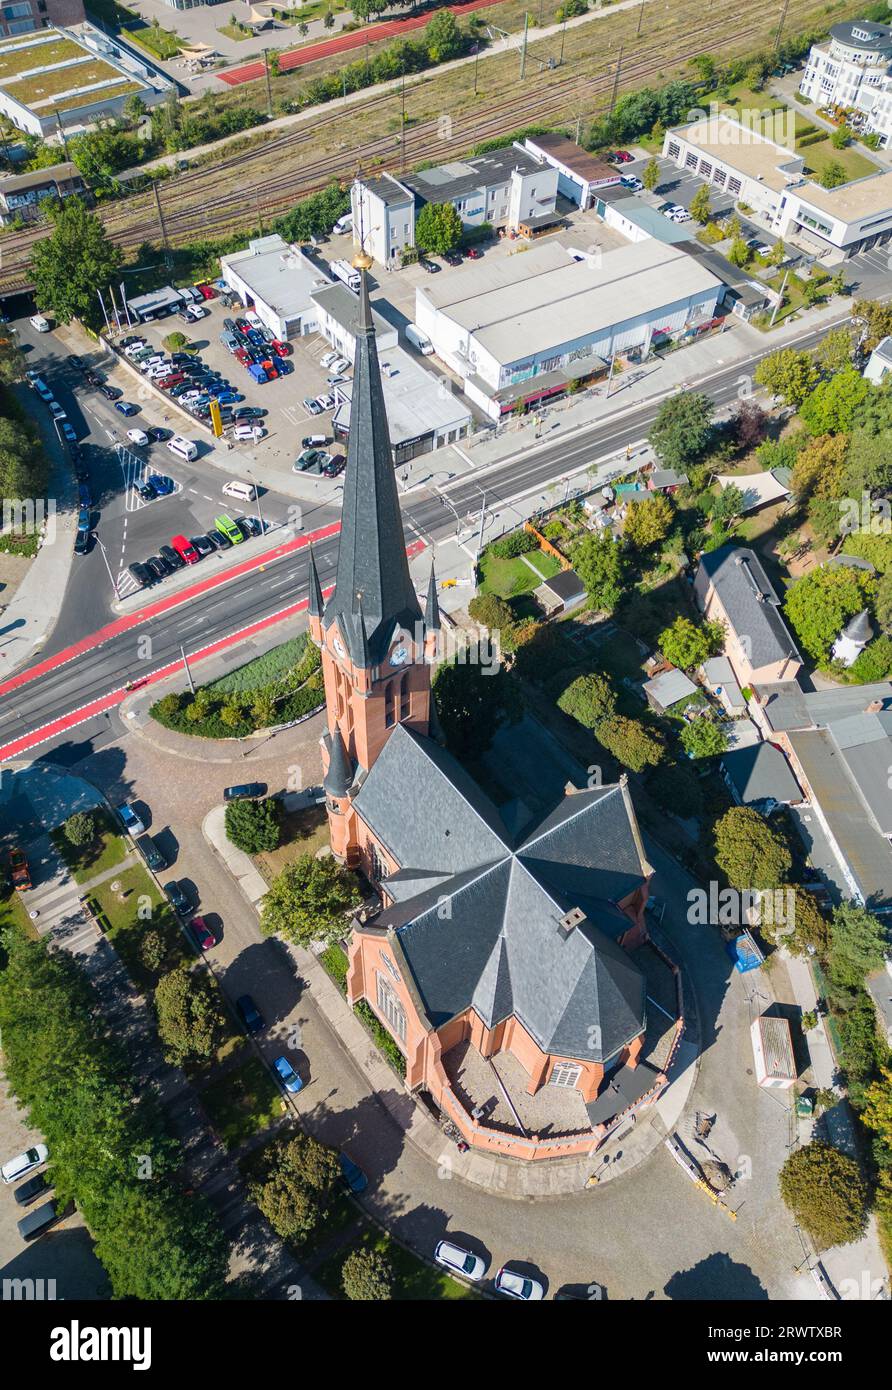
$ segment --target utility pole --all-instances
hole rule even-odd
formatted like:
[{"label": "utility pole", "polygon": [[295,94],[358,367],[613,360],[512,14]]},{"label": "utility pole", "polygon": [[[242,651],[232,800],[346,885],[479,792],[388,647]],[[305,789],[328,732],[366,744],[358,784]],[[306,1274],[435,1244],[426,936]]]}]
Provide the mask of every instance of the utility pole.
[{"label": "utility pole", "polygon": [[67,160],[68,154],[67,140],[58,108],[54,111],[59,133],[61,137],[64,151]]},{"label": "utility pole", "polygon": [[645,0],[640,0],[638,22],[636,32],[636,37],[640,36],[644,14]]},{"label": "utility pole", "polygon": [[166,228],[161,205],[160,196],[157,182],[153,181],[152,185],[156,206],[160,232],[165,254],[165,262],[168,267],[170,266],[170,251]]},{"label": "utility pole", "polygon": [[564,19],[562,27],[561,38],[561,43],[559,60],[559,64],[563,64],[565,37],[567,20]]},{"label": "utility pole", "polygon": [[405,138],[406,116],[405,93],[405,67],[402,63],[401,92],[401,115],[400,138],[400,170],[403,174],[405,170]]},{"label": "utility pole", "polygon": [[479,57],[479,48],[480,50],[479,39],[475,44],[474,84],[474,94],[477,95],[478,91],[478,79]]},{"label": "utility pole", "polygon": [[195,688],[189,664],[182,644],[180,644],[180,650],[184,668],[186,673],[192,695],[195,695]]},{"label": "utility pole", "polygon": [[608,114],[612,114],[616,102],[620,78],[622,60],[623,56],[623,46],[620,45],[610,103]]},{"label": "utility pole", "polygon": [[268,105],[268,115],[271,120],[273,116],[273,103],[271,83],[271,78],[269,62],[269,50],[265,47],[263,51],[265,75]]},{"label": "utility pole", "polygon": [[524,19],[524,27],[521,53],[520,76],[520,80],[524,81],[525,72],[527,49],[529,18],[529,14],[525,12]]},{"label": "utility pole", "polygon": [[783,0],[782,9],[780,19],[776,33],[774,45],[774,53],[777,53],[780,45],[782,33],[787,13],[789,0]]},{"label": "utility pole", "polygon": [[482,493],[481,506],[480,525],[478,535],[475,560],[478,564],[483,542],[483,535],[486,510],[486,496],[485,491]]}]

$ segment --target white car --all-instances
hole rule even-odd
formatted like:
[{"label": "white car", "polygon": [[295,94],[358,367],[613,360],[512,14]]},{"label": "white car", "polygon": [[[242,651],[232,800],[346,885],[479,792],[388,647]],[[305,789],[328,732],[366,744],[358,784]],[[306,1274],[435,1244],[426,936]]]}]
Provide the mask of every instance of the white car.
[{"label": "white car", "polygon": [[486,1266],[482,1258],[458,1246],[447,1241],[440,1241],[437,1246],[434,1253],[434,1258],[436,1262],[451,1270],[460,1274],[470,1281],[476,1282],[483,1278]]},{"label": "white car", "polygon": [[334,395],[328,394],[321,394],[315,398],[315,403],[319,408],[322,413],[333,410],[336,404]]},{"label": "white car", "polygon": [[126,831],[130,836],[134,837],[144,834],[146,828],[140,817],[138,816],[129,803],[125,803],[118,807],[118,814],[125,827]]},{"label": "white car", "polygon": [[47,1161],[49,1152],[47,1146],[43,1144],[38,1144],[5,1163],[0,1170],[0,1178],[4,1184],[11,1184],[17,1182]]},{"label": "white car", "polygon": [[150,443],[148,436],[143,430],[137,429],[131,429],[127,431],[127,439],[135,445],[146,446]]},{"label": "white car", "polygon": [[328,351],[319,360],[322,367],[327,369],[335,362],[339,359],[339,354],[335,351]]},{"label": "white car", "polygon": [[130,344],[123,350],[125,355],[130,359],[140,353],[148,344],[144,338],[139,338],[138,340]]},{"label": "white car", "polygon": [[197,304],[192,304],[187,308],[186,313],[187,318],[196,321],[204,318],[209,312],[203,305]]},{"label": "white car", "polygon": [[255,442],[265,437],[266,431],[261,425],[242,424],[237,426],[234,431],[234,439],[241,441]]},{"label": "white car", "polygon": [[495,1280],[495,1286],[498,1291],[514,1299],[525,1301],[540,1301],[544,1299],[544,1287],[539,1281],[526,1277],[503,1266],[498,1273]]},{"label": "white car", "polygon": [[635,192],[641,192],[644,188],[643,182],[635,176],[623,176],[620,181],[624,186]]},{"label": "white car", "polygon": [[54,419],[59,421],[67,419],[67,414],[61,405],[52,398],[47,403]]},{"label": "white car", "polygon": [[331,365],[331,372],[336,375],[349,371],[352,365],[349,360],[343,357],[338,357]]},{"label": "white car", "polygon": [[36,314],[30,318],[30,323],[37,333],[47,333],[51,331],[51,326],[48,320],[42,314]]}]

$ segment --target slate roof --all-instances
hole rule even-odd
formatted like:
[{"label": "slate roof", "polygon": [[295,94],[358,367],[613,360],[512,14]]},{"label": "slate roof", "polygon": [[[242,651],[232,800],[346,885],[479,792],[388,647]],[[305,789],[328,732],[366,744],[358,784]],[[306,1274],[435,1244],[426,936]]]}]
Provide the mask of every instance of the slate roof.
[{"label": "slate roof", "polygon": [[342,634],[352,661],[359,666],[378,665],[385,656],[395,631],[401,628],[413,633],[422,616],[409,571],[373,323],[369,302],[367,272],[363,270],[357,307],[356,344],[349,435],[335,588],[324,611],[323,626],[327,632],[335,621]]},{"label": "slate roof", "polygon": [[804,801],[804,796],[782,752],[770,743],[762,742],[723,753],[721,763],[742,804],[749,805],[760,801],[773,800],[784,805]]},{"label": "slate roof", "polygon": [[[398,724],[354,799],[358,814],[401,867],[383,886],[396,901],[375,919],[370,929],[394,932],[427,1016],[435,1029],[472,1006],[489,1027],[513,1013],[544,1051],[584,1059],[607,1060],[641,1032],[646,1022],[646,988],[643,973],[617,941],[633,924],[615,905],[650,874],[625,786],[604,787],[568,796],[533,830],[513,836],[492,803],[445,749]],[[577,926],[562,930],[561,919],[575,906],[585,914]]]},{"label": "slate roof", "polygon": [[695,592],[702,606],[711,582],[737,635],[750,637],[750,662],[754,669],[790,658],[802,660],[780,612],[780,600],[753,550],[732,543],[703,554],[694,584]]}]

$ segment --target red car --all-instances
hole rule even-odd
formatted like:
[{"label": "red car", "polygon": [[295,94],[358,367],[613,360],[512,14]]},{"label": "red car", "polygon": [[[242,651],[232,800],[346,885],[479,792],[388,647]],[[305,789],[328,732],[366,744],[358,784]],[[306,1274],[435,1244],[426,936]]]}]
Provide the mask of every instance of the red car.
[{"label": "red car", "polygon": [[206,301],[217,297],[217,290],[209,284],[205,283],[201,283],[196,286],[199,292]]},{"label": "red car", "polygon": [[155,383],[159,388],[167,390],[185,381],[185,374],[181,373],[175,373],[160,379]]},{"label": "red car", "polygon": [[482,252],[475,247],[470,247],[465,250],[464,255],[469,259],[474,260],[482,258]]},{"label": "red car", "polygon": [[629,151],[620,150],[615,152],[615,158],[622,163],[633,162],[634,157]]},{"label": "red car", "polygon": [[278,340],[273,340],[271,346],[274,353],[281,358],[290,356],[293,352],[292,344]]},{"label": "red car", "polygon": [[182,535],[175,535],[171,541],[171,546],[176,553],[185,564],[190,565],[197,563],[200,558],[199,552],[197,550],[186,537]]},{"label": "red car", "polygon": [[236,349],[234,356],[243,364],[250,363],[251,359],[249,352],[243,346]]},{"label": "red car", "polygon": [[188,925],[193,938],[198,949],[205,951],[210,949],[217,944],[215,935],[207,925],[203,917],[195,916],[190,921]]}]

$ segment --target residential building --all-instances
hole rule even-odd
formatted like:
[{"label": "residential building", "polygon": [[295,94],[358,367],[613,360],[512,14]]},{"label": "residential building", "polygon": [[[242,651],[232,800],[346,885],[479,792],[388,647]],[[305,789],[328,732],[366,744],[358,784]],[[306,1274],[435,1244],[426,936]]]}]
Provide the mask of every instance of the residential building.
[{"label": "residential building", "polygon": [[770,742],[765,741],[729,750],[721,755],[720,764],[724,779],[737,804],[752,807],[767,815],[779,806],[801,804],[805,798],[783,753]]},{"label": "residential building", "polygon": [[277,234],[251,240],[247,250],[221,257],[221,277],[248,307],[252,308],[268,329],[280,340],[309,335],[319,330],[319,318],[314,293],[332,284],[324,271],[299,249],[288,244]]},{"label": "residential building", "polygon": [[833,24],[827,41],[812,46],[799,89],[804,96],[821,107],[851,110],[863,117],[863,132],[878,134],[882,148],[892,144],[892,27],[864,19]]},{"label": "residential building", "polygon": [[717,278],[680,250],[652,240],[619,248],[601,257],[590,257],[552,240],[516,256],[488,258],[417,288],[415,324],[430,339],[436,353],[462,380],[464,393],[496,421],[520,400],[530,403],[563,393],[572,380],[603,374],[613,353],[647,356],[652,346],[701,332],[712,325],[723,288]]},{"label": "residential building", "polygon": [[86,19],[83,0],[11,0],[0,7],[0,37],[12,37],[56,26],[73,26],[81,23]]},{"label": "residential building", "polygon": [[174,84],[146,59],[115,38],[86,23],[76,29],[44,28],[0,41],[0,112],[19,130],[41,138],[57,135],[64,126],[66,131],[86,129],[102,120],[115,120],[121,116],[128,98],[137,94],[148,108],[164,100]]},{"label": "residential building", "polygon": [[351,189],[351,205],[354,243],[359,246],[378,263],[385,266],[400,265],[403,251],[415,245],[415,193],[387,172],[375,177],[356,178]]},{"label": "residential building", "polygon": [[44,204],[46,199],[62,199],[74,195],[86,196],[87,187],[80,172],[72,162],[67,161],[32,172],[12,175],[0,176],[0,225],[5,225],[16,219],[34,221],[45,211]]},{"label": "residential building", "polygon": [[756,684],[751,707],[767,739],[784,750],[808,803],[790,809],[812,861],[838,899],[852,897],[879,912],[892,912],[892,798],[887,771],[892,764],[892,682],[845,686],[807,693],[794,681]]},{"label": "residential building", "polygon": [[758,558],[751,549],[730,543],[702,555],[694,583],[695,598],[706,619],[722,623],[725,628],[724,652],[740,687],[750,687],[756,682],[773,682],[794,679],[803,662],[781,614],[780,601]]},{"label": "residential building", "polygon": [[892,336],[887,336],[880,341],[871,353],[863,374],[865,379],[876,385],[881,384],[885,377],[892,372]]},{"label": "residential building", "polygon": [[666,133],[663,153],[680,167],[734,196],[737,202],[750,208],[752,216],[774,234],[817,255],[849,256],[888,241],[892,235],[892,172],[876,172],[829,190],[804,177],[804,157],[761,131],[740,123],[723,111]]},{"label": "residential building", "polygon": [[527,1160],[591,1152],[620,1117],[659,1095],[682,1028],[675,966],[650,943],[644,914],[651,877],[627,783],[569,794],[539,825],[513,835],[492,802],[439,742],[429,676],[441,625],[434,571],[420,602],[409,569],[365,272],[359,298],[353,405],[335,586],[325,603],[311,548],[309,555],[309,633],[321,650],[328,716],[321,752],[332,850],[347,865],[363,868],[381,906],[356,918],[350,937],[347,998],[370,1006],[405,1058],[405,1084],[453,1123],[470,1146]]},{"label": "residential building", "polygon": [[[356,349],[357,297],[345,284],[326,282],[323,288],[311,290],[311,298],[315,306],[318,330],[335,349],[351,363],[354,359]],[[398,347],[398,330],[373,309],[372,314],[378,348],[389,352]]]}]

